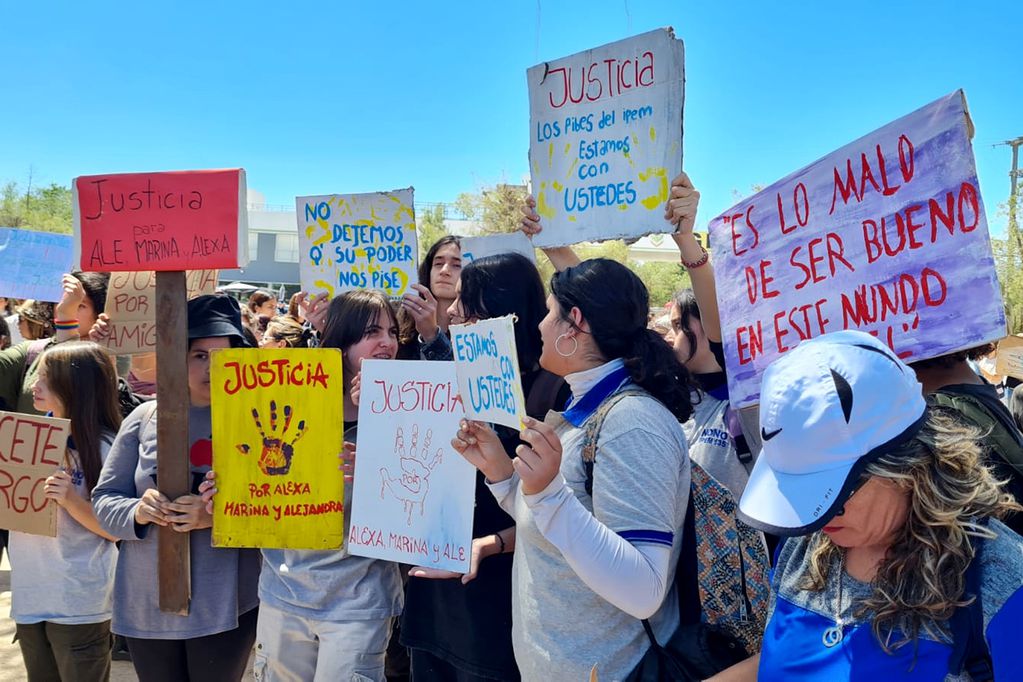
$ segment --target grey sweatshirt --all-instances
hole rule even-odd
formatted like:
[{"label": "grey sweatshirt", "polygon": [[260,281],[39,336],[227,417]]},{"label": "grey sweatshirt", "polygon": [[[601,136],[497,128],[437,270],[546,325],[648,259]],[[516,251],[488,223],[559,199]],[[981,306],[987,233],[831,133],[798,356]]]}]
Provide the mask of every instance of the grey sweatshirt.
[{"label": "grey sweatshirt", "polygon": [[[106,460],[93,495],[94,511],[104,530],[122,540],[116,568],[112,630],[119,635],[138,638],[180,640],[220,633],[237,627],[239,616],[256,607],[260,559],[258,550],[212,548],[210,528],[190,532],[191,571],[191,603],[188,617],[159,611],[157,543],[157,534],[151,525],[139,525],[134,522],[135,509],[144,490],[156,487],[157,446],[157,425],[155,403],[145,403],[126,418]],[[205,472],[210,469],[211,443],[210,408],[193,408],[189,412],[189,441],[194,493]]]}]

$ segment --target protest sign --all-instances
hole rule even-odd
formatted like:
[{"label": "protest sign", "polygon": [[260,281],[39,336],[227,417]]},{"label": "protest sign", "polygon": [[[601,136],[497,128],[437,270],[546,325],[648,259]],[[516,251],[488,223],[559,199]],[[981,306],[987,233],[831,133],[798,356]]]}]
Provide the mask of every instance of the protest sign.
[{"label": "protest sign", "polygon": [[296,214],[298,223],[300,280],[304,291],[319,293],[324,291],[331,297],[352,289],[378,289],[393,297],[402,296],[418,279],[418,246],[413,203],[413,188],[361,194],[296,197]]},{"label": "protest sign", "polygon": [[475,420],[500,424],[519,430],[526,413],[515,340],[514,317],[510,315],[462,325],[451,325],[450,332],[459,389],[466,415]]},{"label": "protest sign", "polygon": [[365,360],[362,365],[359,431],[374,436],[359,439],[347,550],[352,554],[466,573],[470,562],[475,484],[475,469],[449,445],[465,415],[452,362]]},{"label": "protest sign", "polygon": [[769,363],[804,339],[843,329],[862,329],[882,339],[899,357],[911,362],[982,344],[1005,336],[1005,320],[970,140],[972,129],[962,91],[957,91],[875,131],[779,181],[713,220],[710,228],[732,405],[740,408],[757,402],[761,374]]},{"label": "protest sign", "polygon": [[66,446],[70,428],[69,420],[0,411],[0,528],[52,537],[56,536],[57,506],[45,497],[45,480],[60,468],[68,466]]},{"label": "protest sign", "polygon": [[[108,317],[109,334],[103,344],[113,353],[119,355],[154,352],[156,348],[156,272],[118,272],[112,274],[109,283],[104,311]],[[188,299],[215,292],[218,278],[218,270],[195,270],[187,273],[186,282]]]},{"label": "protest sign", "polygon": [[527,69],[530,106],[530,140],[529,157],[532,186],[544,230],[532,239],[536,247],[572,245],[579,242],[634,237],[667,230],[662,211],[669,195],[669,183],[682,169],[682,127],[684,92],[684,47],[670,29],[660,29]]},{"label": "protest sign", "polygon": [[463,266],[473,261],[484,257],[509,253],[517,253],[525,257],[535,264],[536,260],[534,247],[530,239],[522,232],[506,233],[475,237],[460,237]]},{"label": "protest sign", "polygon": [[31,299],[56,303],[61,299],[63,291],[61,283],[62,275],[71,271],[74,260],[74,239],[69,235],[12,228],[0,227],[0,258],[4,264],[0,272],[0,296],[12,298]]},{"label": "protest sign", "polygon": [[1023,335],[1014,335],[1002,339],[998,344],[995,369],[997,375],[1001,377],[1012,377],[1023,381]]},{"label": "protest sign", "polygon": [[212,543],[219,547],[254,547],[304,549],[333,549],[342,546],[344,522],[343,507],[343,474],[338,470],[343,434],[343,393],[341,352],[337,349],[226,349],[213,352],[211,372],[213,467],[217,477]]},{"label": "protest sign", "polygon": [[248,261],[246,174],[241,169],[115,174],[76,177],[73,183],[73,220],[75,232],[76,260],[85,271],[117,272],[124,271],[180,271],[199,268],[229,269],[245,266]]}]

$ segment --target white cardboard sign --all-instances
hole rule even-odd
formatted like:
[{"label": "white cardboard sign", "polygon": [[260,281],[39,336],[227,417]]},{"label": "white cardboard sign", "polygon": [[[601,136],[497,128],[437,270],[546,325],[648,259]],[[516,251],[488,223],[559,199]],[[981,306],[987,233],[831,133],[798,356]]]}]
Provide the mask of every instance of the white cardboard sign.
[{"label": "white cardboard sign", "polygon": [[527,416],[517,357],[513,316],[504,316],[468,324],[450,326],[451,339],[458,382],[467,415],[474,420],[500,424],[516,429],[522,429],[522,420]]},{"label": "white cardboard sign", "polygon": [[475,469],[450,444],[464,415],[453,362],[365,360],[362,367],[358,430],[364,435],[359,439],[353,488],[350,528],[346,541],[351,554],[465,573],[469,570],[475,490]]},{"label": "white cardboard sign", "polygon": [[670,28],[660,29],[535,66],[527,70],[530,107],[530,165],[532,185],[544,230],[532,240],[536,247],[564,246],[581,242],[636,237],[666,230],[663,214],[671,179],[681,171],[684,91],[684,47]]},{"label": "white cardboard sign", "polygon": [[401,296],[417,281],[418,246],[413,203],[413,188],[361,194],[296,197],[296,211],[299,239],[299,259],[300,279],[303,290],[316,293],[325,292],[331,297],[352,289],[378,289],[393,297]]}]

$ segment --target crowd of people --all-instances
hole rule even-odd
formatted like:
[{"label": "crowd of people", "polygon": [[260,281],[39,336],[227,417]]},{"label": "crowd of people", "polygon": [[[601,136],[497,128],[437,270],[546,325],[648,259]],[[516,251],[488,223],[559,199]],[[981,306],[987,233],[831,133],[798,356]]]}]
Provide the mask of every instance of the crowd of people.
[{"label": "crowd of people", "polygon": [[[45,495],[59,507],[56,538],[13,532],[5,540],[12,567],[12,615],[29,680],[104,680],[109,678],[112,634],[123,638],[140,681],[241,680],[251,657],[256,680],[515,680],[790,679],[1023,680],[1023,653],[1011,637],[1023,612],[1023,434],[1023,391],[991,384],[969,363],[991,349],[976,349],[907,365],[872,335],[850,330],[807,340],[772,364],[763,378],[758,424],[751,431],[730,406],[713,264],[694,232],[700,195],[684,172],[672,182],[664,216],[692,285],[674,296],[664,319],[654,314],[644,283],[624,265],[607,259],[580,260],[570,247],[545,249],[557,271],[547,284],[527,257],[506,253],[463,264],[457,236],[432,244],[411,290],[395,303],[376,290],[349,291],[336,297],[295,295],[282,315],[275,295],[258,290],[244,306],[226,295],[204,295],[188,302],[188,380],[191,493],[171,499],[159,490],[155,362],[150,354],[115,360],[104,350],[106,275],[67,274],[58,304],[21,303],[0,315],[0,407],[71,420],[65,464],[45,481]],[[449,325],[514,314],[515,338],[528,419],[521,431],[466,419],[451,437],[453,447],[477,469],[470,569],[465,575],[327,551],[211,547],[217,475],[203,456],[211,447],[210,355],[219,348],[339,348],[344,358],[344,443],[322,457],[339,458],[339,475],[355,486],[360,368],[363,359],[452,361]],[[189,535],[191,606],[186,616],[160,611],[155,525]],[[712,511],[723,509],[746,540],[733,554],[741,597],[723,606],[700,543],[735,544],[735,532],[710,539]],[[532,237],[544,228],[531,197],[523,207],[522,230]],[[742,586],[771,575],[766,604]]]}]

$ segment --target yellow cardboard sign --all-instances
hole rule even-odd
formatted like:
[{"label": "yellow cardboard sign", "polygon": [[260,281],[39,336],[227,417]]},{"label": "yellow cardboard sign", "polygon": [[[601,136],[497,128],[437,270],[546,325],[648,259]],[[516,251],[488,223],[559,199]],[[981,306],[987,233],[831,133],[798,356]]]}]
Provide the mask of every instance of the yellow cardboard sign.
[{"label": "yellow cardboard sign", "polygon": [[344,491],[338,456],[342,449],[343,429],[342,355],[338,349],[226,349],[213,352],[211,374],[213,463],[218,489],[214,504],[213,545],[220,547],[254,547],[300,549],[334,549],[342,546],[344,523],[343,509]]}]

